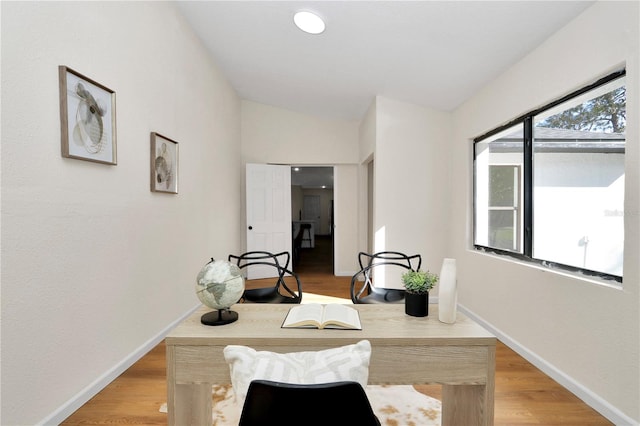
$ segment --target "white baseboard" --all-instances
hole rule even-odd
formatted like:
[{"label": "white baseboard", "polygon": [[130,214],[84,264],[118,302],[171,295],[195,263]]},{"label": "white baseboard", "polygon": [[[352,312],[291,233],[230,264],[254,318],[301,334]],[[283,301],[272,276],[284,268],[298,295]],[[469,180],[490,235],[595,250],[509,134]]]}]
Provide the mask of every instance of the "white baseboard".
[{"label": "white baseboard", "polygon": [[44,419],[37,423],[37,425],[50,425],[54,426],[58,425],[108,385],[152,349],[160,343],[171,330],[195,311],[201,305],[196,305],[195,307],[167,326],[162,331],[142,345],[136,350],[73,397]]},{"label": "white baseboard", "polygon": [[496,336],[501,342],[505,344],[536,367],[556,381],[610,421],[619,426],[640,426],[640,423],[638,423],[605,400],[565,373],[517,341],[496,328],[479,316],[462,305],[458,304],[458,309],[470,318],[474,320]]}]

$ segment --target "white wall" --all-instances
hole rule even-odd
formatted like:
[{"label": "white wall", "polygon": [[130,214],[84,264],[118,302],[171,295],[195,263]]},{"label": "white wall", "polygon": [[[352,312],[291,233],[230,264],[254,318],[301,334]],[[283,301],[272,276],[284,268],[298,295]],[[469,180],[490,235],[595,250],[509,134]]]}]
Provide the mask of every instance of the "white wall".
[{"label": "white wall", "polygon": [[[450,223],[452,254],[458,261],[459,302],[471,313],[492,327],[498,335],[617,424],[634,424],[640,422],[640,374],[639,368],[640,309],[640,266],[639,174],[640,144],[639,140],[640,114],[638,96],[640,87],[639,52],[639,2],[598,2],[454,112],[453,130],[453,175]],[[623,289],[616,289],[593,281],[552,272],[470,250],[472,214],[472,138],[511,120],[522,114],[572,91],[627,63],[627,117],[624,280]]]},{"label": "white wall", "polygon": [[370,105],[360,123],[359,130],[359,159],[361,164],[367,161],[370,157],[374,155],[376,144],[377,103],[378,97]]},{"label": "white wall", "polygon": [[[376,98],[376,123],[374,203],[374,251],[399,251],[410,255],[418,253],[422,256],[422,269],[438,273],[444,258],[448,257],[447,244],[449,220],[448,211],[449,197],[452,187],[447,177],[449,173],[448,160],[450,156],[451,114],[380,97]],[[397,281],[387,280],[384,287],[403,288],[398,276]]]},{"label": "white wall", "polygon": [[357,162],[358,144],[358,122],[318,117],[244,100],[241,102],[242,114],[242,157],[244,163],[267,163],[311,165],[353,164]]},{"label": "white wall", "polygon": [[373,243],[373,235],[372,230],[374,219],[373,202],[375,198],[373,188],[374,183],[372,175],[375,163],[376,119],[376,104],[375,99],[369,107],[360,123],[359,130],[359,152],[358,183],[357,200],[359,208],[357,230],[358,228],[358,252],[372,252]]},{"label": "white wall", "polygon": [[[45,421],[55,425],[133,362],[131,354],[141,355],[162,337],[173,322],[199,304],[194,292],[195,277],[209,257],[222,257],[239,250],[240,184],[240,105],[237,96],[170,2],[2,2],[2,238],[2,425],[27,425]],[[116,91],[118,165],[111,166],[60,157],[58,65],[66,65]],[[149,189],[149,134],[153,130],[180,142],[179,195],[151,193]]]},{"label": "white wall", "polygon": [[[350,168],[358,162],[358,122],[329,119],[308,115],[250,101],[241,101],[242,164],[261,163],[334,166],[334,186],[336,238],[335,274],[340,275],[352,275],[357,269],[357,252],[351,250],[353,229],[345,224],[356,223],[358,208],[357,201],[354,197],[358,190],[357,177],[350,172]],[[243,199],[242,220],[246,222],[246,205]],[[246,231],[242,231],[241,239],[246,239]],[[350,194],[351,198],[344,194]]]}]

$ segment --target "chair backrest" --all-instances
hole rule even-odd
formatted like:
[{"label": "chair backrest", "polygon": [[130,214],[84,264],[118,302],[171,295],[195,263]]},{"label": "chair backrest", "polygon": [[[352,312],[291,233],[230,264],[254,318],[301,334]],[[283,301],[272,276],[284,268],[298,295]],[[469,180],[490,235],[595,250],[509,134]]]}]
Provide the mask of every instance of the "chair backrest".
[{"label": "chair backrest", "polygon": [[388,289],[377,287],[373,284],[374,278],[374,269],[380,270],[387,267],[395,267],[401,272],[408,270],[416,270],[420,269],[422,260],[419,254],[411,255],[407,255],[401,252],[393,251],[384,251],[371,254],[363,252],[358,253],[358,259],[360,270],[352,276],[350,287],[350,293],[351,299],[354,304],[372,303],[401,303],[404,299],[404,290],[396,289]]},{"label": "chair backrest", "polygon": [[[302,287],[298,275],[289,269],[288,270],[291,257],[289,252],[272,253],[267,251],[254,251],[236,255],[230,254],[227,261],[235,262],[238,267],[245,272],[245,277],[248,268],[258,266],[265,266],[268,268],[273,268],[273,276],[274,284],[269,287],[265,287],[246,289],[243,295],[242,302],[265,303],[300,303],[302,299]],[[296,289],[291,289],[287,284],[287,278],[294,283]]]},{"label": "chair backrest", "polygon": [[291,384],[262,380],[253,380],[249,385],[240,420],[239,426],[277,425],[282,426],[319,426],[336,425],[380,426],[380,422],[373,411],[364,389],[357,381],[347,381],[318,384]]}]

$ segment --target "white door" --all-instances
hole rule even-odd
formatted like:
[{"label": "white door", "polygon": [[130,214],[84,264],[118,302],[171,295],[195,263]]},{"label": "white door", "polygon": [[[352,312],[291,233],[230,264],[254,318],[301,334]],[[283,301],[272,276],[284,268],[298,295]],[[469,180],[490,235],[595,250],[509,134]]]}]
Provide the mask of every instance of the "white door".
[{"label": "white door", "polygon": [[321,223],[320,222],[321,213],[320,210],[320,196],[316,195],[304,195],[303,200],[303,209],[302,220],[315,221],[315,227],[316,232],[320,230]]},{"label": "white door", "polygon": [[[287,166],[259,164],[246,164],[246,199],[247,231],[247,251],[265,251],[276,253],[286,251],[291,253],[292,240],[291,231],[291,168]],[[247,278],[251,279],[277,276],[275,268],[256,266],[247,271]]]}]

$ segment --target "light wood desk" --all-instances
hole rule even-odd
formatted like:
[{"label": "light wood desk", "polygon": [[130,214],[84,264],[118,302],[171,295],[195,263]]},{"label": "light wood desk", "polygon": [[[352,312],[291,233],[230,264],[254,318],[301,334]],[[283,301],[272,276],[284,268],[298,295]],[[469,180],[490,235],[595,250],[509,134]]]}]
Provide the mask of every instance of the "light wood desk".
[{"label": "light wood desk", "polygon": [[231,309],[239,313],[239,320],[232,324],[212,327],[200,324],[201,315],[211,310],[203,306],[166,336],[167,359],[168,425],[211,425],[211,385],[219,383],[230,383],[229,369],[223,357],[224,346],[232,344],[250,346],[257,350],[267,350],[281,353],[324,349],[355,343],[363,339],[369,340],[372,346],[369,376],[369,384],[415,384],[442,383],[442,425],[493,425],[494,411],[495,337],[470,319],[459,313],[456,324],[439,323],[437,305],[430,305],[428,317],[418,318],[405,315],[403,304],[371,305],[353,305],[360,313],[363,330],[280,329],[281,324],[290,306],[282,304],[236,304]]}]

